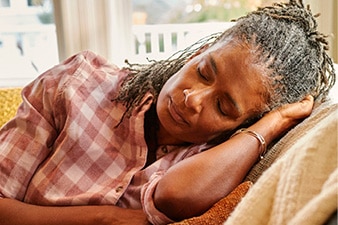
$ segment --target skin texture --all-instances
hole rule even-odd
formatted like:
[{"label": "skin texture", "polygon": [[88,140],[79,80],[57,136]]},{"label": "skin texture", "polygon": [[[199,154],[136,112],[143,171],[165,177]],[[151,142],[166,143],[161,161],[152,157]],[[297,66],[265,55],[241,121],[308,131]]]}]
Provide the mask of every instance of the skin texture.
[{"label": "skin texture", "polygon": [[[225,130],[232,130],[250,117],[265,111],[266,107],[261,88],[264,82],[264,69],[253,64],[253,53],[248,46],[231,43],[227,45],[216,45],[211,48],[201,52],[189,61],[180,71],[167,81],[158,98],[157,110],[159,119],[158,144],[170,144],[199,143],[211,140]],[[260,154],[258,141],[250,135],[240,134],[225,142],[199,154],[182,161],[169,169],[157,186],[154,196],[155,206],[173,220],[179,220],[200,214],[204,212],[220,199],[232,191],[242,180],[247,172],[257,160]],[[29,205],[12,199],[0,199],[0,224],[36,224],[60,224],[64,225],[71,224],[149,224],[142,210],[121,209],[115,206],[72,206],[66,207]],[[314,99],[308,95],[303,101],[286,105],[274,111],[268,113],[260,120],[248,128],[261,134],[268,144],[274,139],[278,137],[311,113]]]},{"label": "skin texture", "polygon": [[[262,90],[264,79],[262,72],[265,69],[254,66],[254,54],[247,45],[240,45],[235,42],[231,42],[224,45],[218,45],[196,56],[177,73],[167,81],[160,93],[157,108],[158,115],[161,125],[159,130],[167,135],[159,136],[162,141],[190,142],[195,143],[208,141],[215,137],[225,130],[232,130],[249,118],[263,112],[267,108]],[[158,185],[155,195],[156,206],[172,219],[179,220],[201,214],[214,204],[220,198],[225,196],[239,184],[260,155],[258,142],[255,138],[242,134],[209,150],[188,159],[171,168]],[[296,124],[298,120],[308,115],[312,111],[313,98],[309,96],[300,104],[306,106],[300,109],[298,104],[285,106],[273,112],[269,113],[258,122],[249,128],[262,134],[268,144]],[[300,111],[292,111],[296,108]]]},{"label": "skin texture", "polygon": [[193,143],[204,143],[218,136],[225,131],[234,129],[249,118],[262,112],[266,107],[262,92],[263,81],[262,70],[253,63],[254,56],[249,47],[240,45],[235,42],[231,42],[224,45],[217,45],[199,54],[192,59],[177,73],[168,80],[163,87],[159,95],[157,106],[157,112],[160,122],[159,139],[159,143],[164,144],[178,144],[186,142]]},{"label": "skin texture", "polygon": [[[243,133],[237,135],[225,142],[199,154],[191,157],[177,164],[169,169],[166,174],[160,181],[156,189],[154,197],[156,207],[163,212],[169,217],[177,221],[201,214],[211,207],[215,202],[228,194],[237,186],[242,182],[247,172],[254,164],[257,160],[260,154],[258,141],[251,136]],[[260,120],[256,123],[248,128],[261,134],[265,139],[267,144],[288,130],[311,113],[314,101],[312,96],[308,96],[300,102],[289,104],[268,113]]]},{"label": "skin texture", "polygon": [[75,206],[63,207],[41,206],[31,205],[17,201],[13,199],[2,199],[0,202],[0,224],[5,225],[59,225],[57,224],[64,225],[110,225],[117,224],[124,225],[131,224],[150,225],[146,218],[146,217],[142,210],[137,210],[123,209],[116,206]]}]

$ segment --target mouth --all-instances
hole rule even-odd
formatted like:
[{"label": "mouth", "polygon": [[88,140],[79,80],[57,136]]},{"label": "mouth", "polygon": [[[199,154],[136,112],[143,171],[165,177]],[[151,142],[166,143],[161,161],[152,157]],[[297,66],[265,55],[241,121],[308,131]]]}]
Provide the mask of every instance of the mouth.
[{"label": "mouth", "polygon": [[169,113],[172,118],[176,123],[184,125],[188,125],[188,123],[183,116],[183,112],[182,114],[177,108],[175,104],[173,103],[172,98],[169,98],[168,105],[168,107]]}]

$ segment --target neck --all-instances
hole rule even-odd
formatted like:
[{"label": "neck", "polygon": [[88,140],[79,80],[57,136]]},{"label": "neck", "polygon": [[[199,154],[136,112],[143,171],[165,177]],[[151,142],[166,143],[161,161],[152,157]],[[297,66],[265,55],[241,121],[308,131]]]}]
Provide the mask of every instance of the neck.
[{"label": "neck", "polygon": [[157,148],[160,145],[182,145],[187,143],[175,138],[171,135],[167,131],[161,124],[157,116],[155,106],[151,106],[151,107],[147,112],[145,116],[145,123],[144,127],[145,137],[148,147],[149,147],[149,144],[153,147]]},{"label": "neck", "polygon": [[173,137],[173,136],[169,134],[165,128],[157,121],[159,125],[159,129],[158,129],[156,134],[157,138],[157,141],[158,145],[183,145],[188,143],[183,142],[183,141]]}]

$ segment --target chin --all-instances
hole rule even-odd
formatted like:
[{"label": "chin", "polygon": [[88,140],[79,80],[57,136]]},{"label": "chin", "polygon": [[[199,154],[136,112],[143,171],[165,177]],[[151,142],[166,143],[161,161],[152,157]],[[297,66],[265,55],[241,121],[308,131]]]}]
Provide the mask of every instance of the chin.
[{"label": "chin", "polygon": [[195,138],[185,138],[185,142],[187,143],[196,144],[202,144],[207,143],[211,140],[208,140],[204,138],[199,138],[193,137]]}]

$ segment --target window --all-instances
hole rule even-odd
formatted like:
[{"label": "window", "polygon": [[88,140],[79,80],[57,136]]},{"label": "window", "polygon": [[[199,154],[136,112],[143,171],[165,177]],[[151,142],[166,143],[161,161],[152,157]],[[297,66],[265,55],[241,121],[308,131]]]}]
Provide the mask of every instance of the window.
[{"label": "window", "polygon": [[48,68],[58,63],[58,53],[55,27],[53,19],[53,9],[52,0],[1,0],[0,15],[0,55],[1,59],[0,64],[0,87],[9,86],[21,86],[26,84]]},{"label": "window", "polygon": [[[151,46],[148,42],[151,38],[148,31],[147,37],[142,37],[142,32],[151,29],[155,30],[153,26],[169,25],[166,34],[160,34],[157,40],[158,50],[164,58],[167,50],[164,43],[171,39],[172,43],[170,51],[176,51],[186,44],[179,41],[182,36],[187,34],[186,28],[197,28],[200,23],[206,24],[212,22],[220,26],[233,18],[237,18],[261,4],[270,4],[278,0],[111,0],[107,1],[75,0],[0,0],[0,87],[9,86],[22,86],[58,62],[82,50],[89,49],[105,57],[120,66],[124,66],[124,58],[134,58],[133,62],[137,62],[141,58],[145,59],[146,55],[140,55],[141,51],[148,53],[152,52]],[[316,0],[304,0],[305,5],[310,3],[313,13],[321,13],[319,20],[319,27],[323,33],[329,34],[330,48],[330,55],[337,61],[338,57],[337,52],[337,4],[337,0],[328,0],[323,3]],[[212,29],[220,29],[215,25],[204,28],[209,34]],[[181,34],[167,34],[176,29],[182,29]],[[196,38],[201,34],[195,34],[189,36]]]},{"label": "window", "polygon": [[150,24],[195,23],[217,21],[229,22],[231,20],[246,14],[246,13],[255,9],[259,6],[271,5],[275,0],[199,0],[132,0],[133,12],[133,20],[134,24]]},{"label": "window", "polygon": [[[171,24],[194,23],[219,22],[229,21],[239,17],[259,7],[270,5],[276,2],[288,2],[288,0],[132,0],[133,16],[133,25],[136,26],[140,25]],[[337,9],[337,0],[328,0],[320,3],[316,0],[303,0],[305,5],[309,4],[313,13],[315,14],[320,13],[321,15],[318,19],[318,26],[320,31],[328,35],[328,39],[330,47],[329,53],[333,58],[335,62],[338,62],[337,22],[338,20]],[[144,38],[143,37],[139,40],[145,40],[144,47],[145,51],[150,51],[150,47],[146,39],[151,37],[148,36]],[[136,46],[140,44],[137,42]]]},{"label": "window", "polygon": [[0,3],[0,7],[10,7],[10,1],[8,0],[1,0]]},{"label": "window", "polygon": [[[135,48],[129,58],[130,61],[147,63],[147,59],[164,59],[170,56],[180,49],[182,49],[204,37],[210,34],[223,31],[234,24],[228,21],[244,15],[248,12],[253,10],[263,5],[263,1],[256,0],[179,0],[132,0],[132,11],[133,24],[132,33],[135,40]],[[270,4],[273,0],[265,0],[264,4]]]}]

